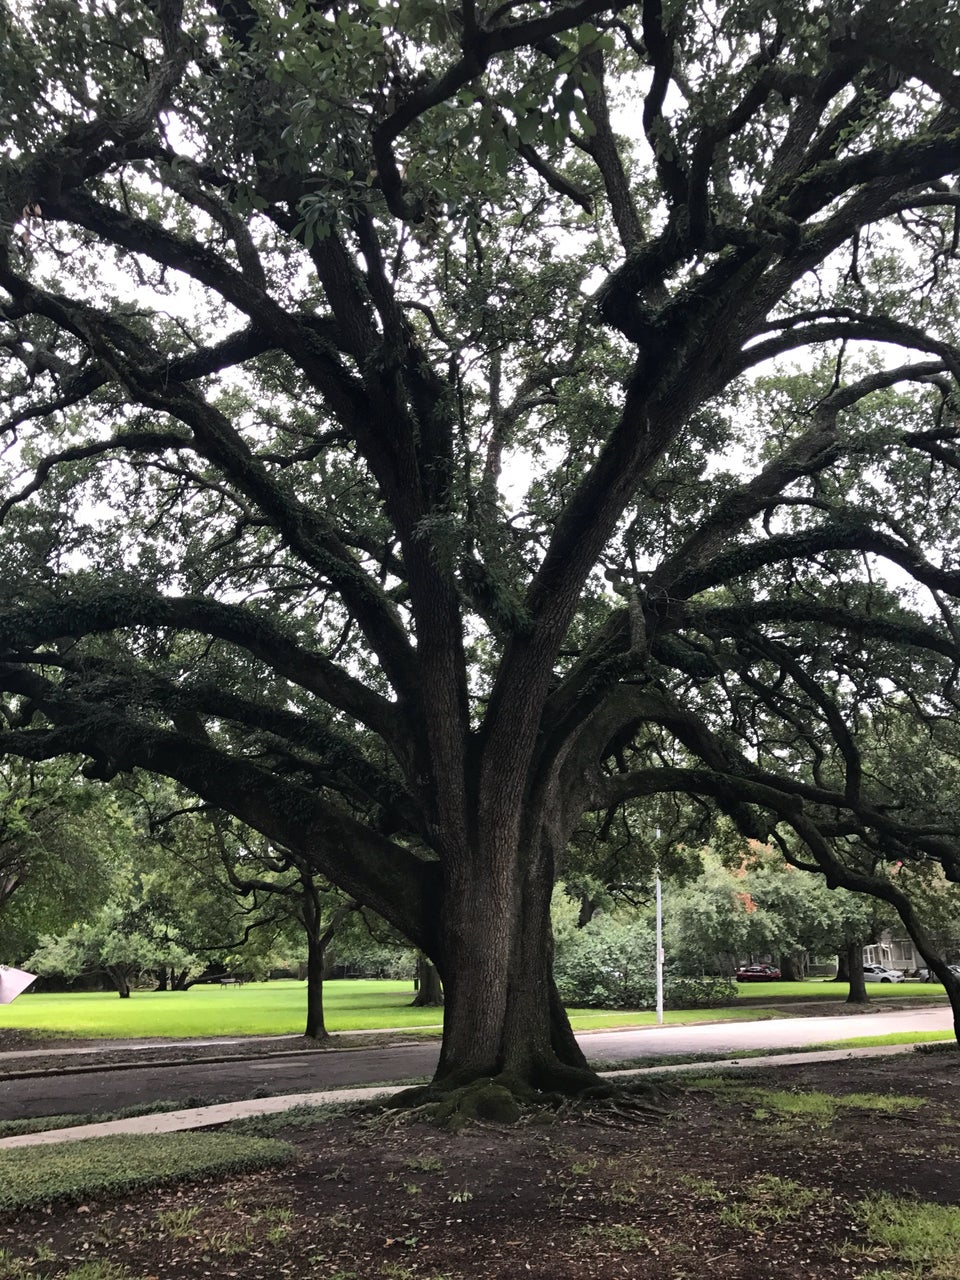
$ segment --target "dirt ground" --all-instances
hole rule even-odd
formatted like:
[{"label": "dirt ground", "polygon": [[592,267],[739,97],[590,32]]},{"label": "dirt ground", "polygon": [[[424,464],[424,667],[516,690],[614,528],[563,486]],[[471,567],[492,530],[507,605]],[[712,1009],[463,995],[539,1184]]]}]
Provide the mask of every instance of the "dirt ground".
[{"label": "dirt ground", "polygon": [[614,1114],[533,1116],[513,1128],[473,1125],[454,1135],[393,1116],[337,1115],[303,1129],[272,1121],[268,1131],[296,1143],[299,1159],[287,1169],[155,1191],[143,1195],[0,1217],[0,1277],[92,1276],[93,1280],[315,1277],[323,1280],[606,1280],[631,1276],[644,1280],[866,1280],[959,1280],[960,1217],[946,1258],[917,1262],[908,1245],[878,1236],[865,1209],[876,1193],[949,1206],[960,1205],[960,1109],[957,1104],[960,1057],[956,1052],[780,1067],[671,1083],[657,1102],[663,1116],[639,1124]]}]

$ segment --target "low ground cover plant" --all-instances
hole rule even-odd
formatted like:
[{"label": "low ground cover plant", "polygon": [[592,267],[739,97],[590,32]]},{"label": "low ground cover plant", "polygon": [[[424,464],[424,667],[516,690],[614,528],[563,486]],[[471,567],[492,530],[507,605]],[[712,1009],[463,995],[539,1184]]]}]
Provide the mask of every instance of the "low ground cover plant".
[{"label": "low ground cover plant", "polygon": [[213,1174],[227,1175],[290,1162],[296,1150],[288,1143],[266,1138],[220,1133],[181,1132],[149,1135],[122,1135],[0,1150],[0,1210],[22,1209],[55,1201],[76,1201],[103,1193],[121,1194],[161,1184]]}]

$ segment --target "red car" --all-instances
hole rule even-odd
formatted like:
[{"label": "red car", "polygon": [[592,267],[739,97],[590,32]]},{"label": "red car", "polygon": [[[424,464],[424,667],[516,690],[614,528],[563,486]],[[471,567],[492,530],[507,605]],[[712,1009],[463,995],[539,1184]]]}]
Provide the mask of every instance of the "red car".
[{"label": "red car", "polygon": [[773,965],[765,964],[752,964],[743,966],[736,970],[735,976],[737,981],[745,982],[750,981],[765,981],[781,979],[781,970]]}]

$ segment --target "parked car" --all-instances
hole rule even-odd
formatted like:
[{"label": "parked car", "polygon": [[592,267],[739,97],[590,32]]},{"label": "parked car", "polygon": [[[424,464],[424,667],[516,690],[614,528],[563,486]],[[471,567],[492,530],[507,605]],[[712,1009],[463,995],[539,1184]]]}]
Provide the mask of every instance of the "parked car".
[{"label": "parked car", "polygon": [[[914,973],[906,980],[921,982],[939,982],[939,980],[933,972],[927,968],[921,968]],[[947,966],[955,976],[960,977],[960,965],[954,964]]]},{"label": "parked car", "polygon": [[868,963],[863,965],[864,977],[866,981],[885,983],[899,983],[904,981],[904,971],[890,968],[876,963]]},{"label": "parked car", "polygon": [[737,981],[767,981],[781,979],[781,970],[773,965],[765,964],[752,964],[739,967],[734,974]]}]

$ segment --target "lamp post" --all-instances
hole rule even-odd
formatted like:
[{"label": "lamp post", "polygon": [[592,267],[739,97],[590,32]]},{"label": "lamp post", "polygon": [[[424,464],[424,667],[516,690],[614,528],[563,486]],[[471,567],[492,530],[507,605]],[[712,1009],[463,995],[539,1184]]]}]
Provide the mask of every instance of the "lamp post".
[{"label": "lamp post", "polygon": [[655,881],[656,913],[656,1019],[658,1025],[662,1025],[664,1012],[663,983],[663,971],[664,955],[662,943],[662,896],[660,874],[657,866]]}]

